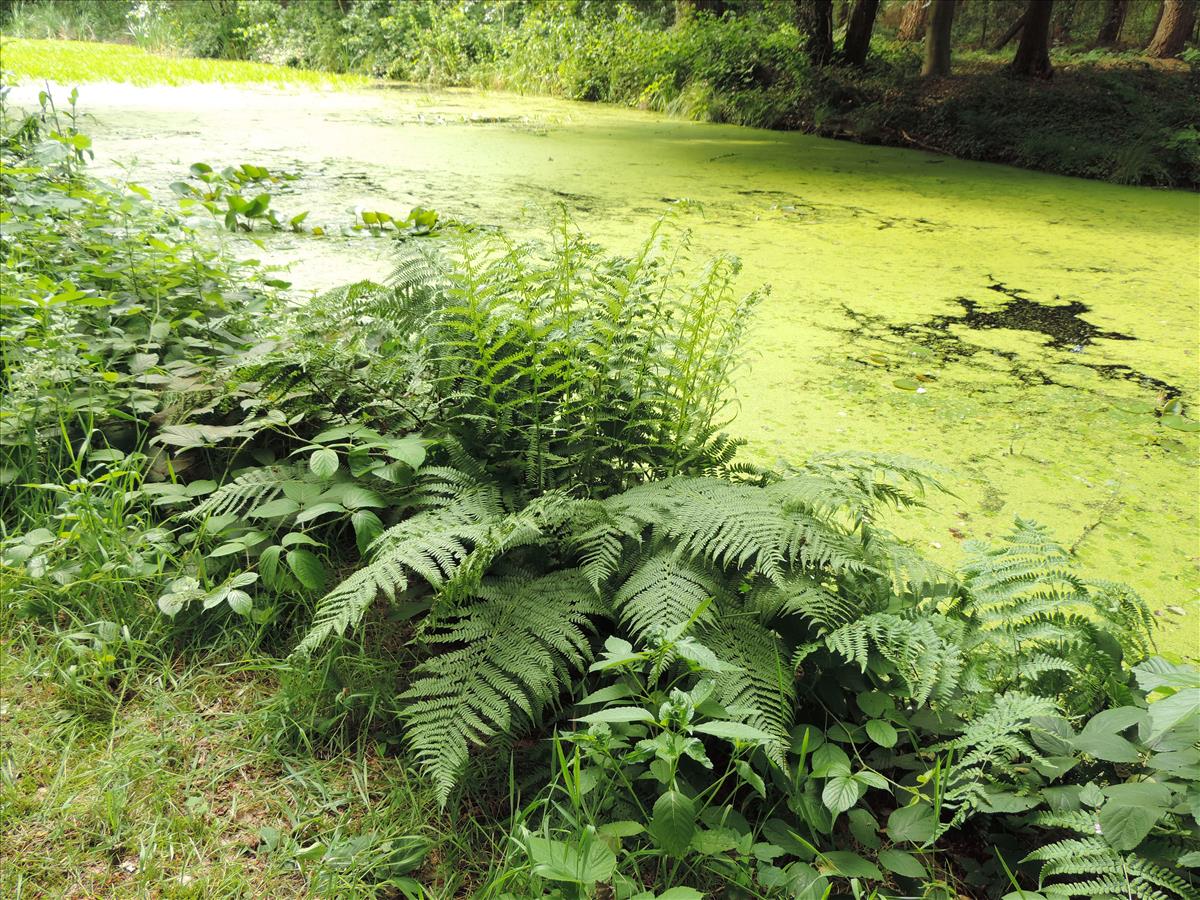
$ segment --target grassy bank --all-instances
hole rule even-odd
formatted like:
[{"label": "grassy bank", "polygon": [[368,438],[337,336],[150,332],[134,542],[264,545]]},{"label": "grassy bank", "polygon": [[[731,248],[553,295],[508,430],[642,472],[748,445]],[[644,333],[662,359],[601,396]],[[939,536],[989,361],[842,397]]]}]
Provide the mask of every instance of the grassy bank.
[{"label": "grassy bank", "polygon": [[4,38],[0,51],[3,70],[19,80],[51,81],[65,86],[94,82],[118,82],[142,86],[159,85],[205,84],[299,86],[317,89],[360,86],[368,82],[364,76],[297,69],[255,62],[192,58],[152,52],[132,45],[67,40]]}]

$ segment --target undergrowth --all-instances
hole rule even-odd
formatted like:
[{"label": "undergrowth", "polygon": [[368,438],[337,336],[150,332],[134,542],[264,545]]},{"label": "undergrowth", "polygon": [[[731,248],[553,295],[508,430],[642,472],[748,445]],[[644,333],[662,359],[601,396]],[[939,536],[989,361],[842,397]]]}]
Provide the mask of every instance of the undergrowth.
[{"label": "undergrowth", "polygon": [[[226,196],[205,179],[168,208],[136,184],[102,185],[83,171],[91,147],[74,111],[46,96],[30,116],[7,111],[2,139],[4,400],[0,438],[4,622],[20,725],[4,773],[22,891],[151,889],[203,895],[278,890],[279,879],[318,896],[780,896],[1197,896],[1200,676],[1193,667],[1154,655],[1148,606],[1126,587],[1086,575],[1045,529],[1025,521],[946,572],[880,525],[941,489],[940,474],[907,457],[847,452],[768,470],[738,462],[730,378],[749,353],[741,338],[758,296],[735,290],[736,259],[691,262],[686,236],[665,220],[632,255],[611,256],[561,220],[541,244],[461,227],[394,227],[398,267],[385,284],[355,283],[297,307],[275,282],[206,248]],[[270,203],[233,194],[231,229],[252,228]],[[246,165],[223,179],[266,184]],[[85,863],[55,874],[55,851]],[[37,695],[53,694],[52,726]]]}]

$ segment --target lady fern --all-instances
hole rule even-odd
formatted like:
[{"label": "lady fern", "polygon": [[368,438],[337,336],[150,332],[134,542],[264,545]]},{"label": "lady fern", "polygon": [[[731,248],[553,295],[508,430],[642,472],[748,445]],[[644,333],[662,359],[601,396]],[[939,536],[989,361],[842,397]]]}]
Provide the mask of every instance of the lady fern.
[{"label": "lady fern", "polygon": [[605,613],[600,601],[578,570],[564,570],[540,577],[518,574],[486,579],[472,592],[473,601],[426,632],[423,638],[433,653],[416,671],[412,685],[399,698],[411,746],[419,762],[434,781],[444,804],[466,765],[469,747],[512,736],[539,717],[543,708],[559,696],[571,673],[579,670],[592,654],[587,636],[593,618]]}]

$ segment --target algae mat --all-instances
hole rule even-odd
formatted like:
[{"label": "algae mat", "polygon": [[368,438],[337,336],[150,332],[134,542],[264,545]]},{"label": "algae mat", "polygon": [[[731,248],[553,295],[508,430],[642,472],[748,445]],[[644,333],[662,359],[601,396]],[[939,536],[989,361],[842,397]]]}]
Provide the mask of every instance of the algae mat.
[{"label": "algae mat", "polygon": [[[82,91],[103,174],[135,160],[128,177],[162,191],[192,163],[254,163],[298,172],[295,196],[276,199],[285,211],[310,210],[310,222],[346,222],[353,207],[399,212],[421,204],[464,219],[534,232],[544,225],[546,210],[563,203],[587,232],[618,250],[639,241],[653,219],[687,199],[679,220],[693,231],[695,255],[729,251],[743,258],[745,284],[771,283],[740,380],[741,410],[734,429],[749,439],[749,454],[766,462],[852,447],[910,454],[945,466],[955,496],[931,499],[931,508],[897,526],[951,563],[960,541],[1003,534],[1017,514],[1050,525],[1092,574],[1128,581],[1158,607],[1187,606],[1187,617],[1164,628],[1164,647],[1200,655],[1200,509],[1198,505],[1200,281],[1197,252],[1200,198],[1193,194],[1122,187],[792,134],[683,122],[635,111],[508,95],[392,89],[328,92],[217,87],[147,88],[93,84]],[[291,267],[296,285],[319,287],[386,271],[386,241],[284,237],[244,251]]]}]

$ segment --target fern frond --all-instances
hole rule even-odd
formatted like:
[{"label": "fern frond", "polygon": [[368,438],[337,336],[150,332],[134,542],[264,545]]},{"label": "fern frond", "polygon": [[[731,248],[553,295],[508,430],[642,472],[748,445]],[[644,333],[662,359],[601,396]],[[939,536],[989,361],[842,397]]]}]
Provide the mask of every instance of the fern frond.
[{"label": "fern frond", "polygon": [[286,483],[308,480],[299,466],[276,465],[253,468],[220,487],[194,507],[179,514],[180,518],[193,521],[226,514],[243,515],[254,507],[275,499],[280,496]]},{"label": "fern frond", "polygon": [[725,616],[700,632],[703,642],[717,651],[722,662],[734,667],[718,676],[716,685],[719,700],[736,718],[772,735],[775,740],[765,748],[770,759],[782,768],[789,739],[788,733],[794,717],[795,689],[786,651],[777,634],[753,618],[744,616]]},{"label": "fern frond", "polygon": [[383,595],[394,601],[397,595],[408,590],[410,577],[415,574],[435,590],[453,578],[476,544],[486,539],[493,520],[486,511],[466,504],[457,503],[419,513],[382,533],[372,546],[372,557],[366,564],[345,579],[318,602],[311,627],[296,649],[301,653],[310,653],[331,636],[342,634],[359,623],[376,599]]},{"label": "fern frond", "polygon": [[907,686],[911,697],[919,704],[948,696],[956,684],[963,662],[957,646],[944,641],[930,622],[924,619],[904,618],[888,613],[874,613],[840,627],[825,637],[826,647],[864,670],[876,659],[875,654],[891,663]]},{"label": "fern frond", "polygon": [[571,671],[578,671],[591,656],[587,637],[591,617],[605,612],[595,593],[579,570],[563,570],[541,578],[513,577],[485,580],[480,586],[475,600],[426,633],[426,641],[439,651],[418,668],[410,688],[400,696],[407,739],[424,771],[434,780],[443,806],[466,764],[470,747],[498,737],[511,736],[537,718],[542,708],[557,698]]},{"label": "fern frond", "polygon": [[[716,596],[720,589],[714,579],[701,569],[684,560],[678,560],[671,552],[650,552],[637,560],[628,576],[612,597],[615,612],[636,638],[643,639],[652,634],[665,632],[690,620],[701,606]],[[713,613],[710,607],[699,620],[701,624],[711,621]]]}]

